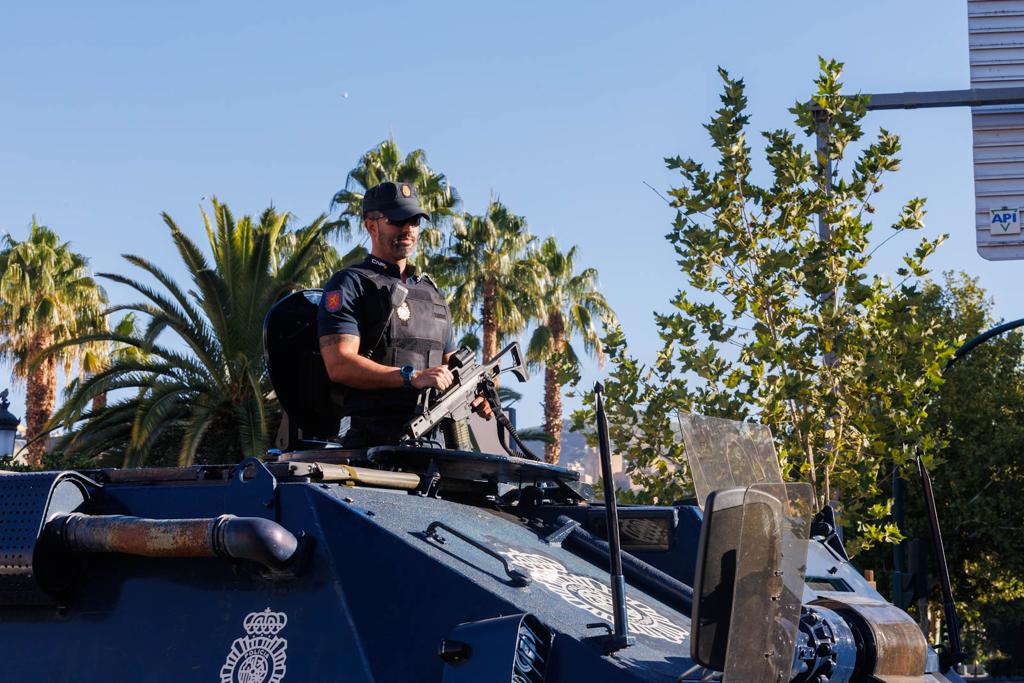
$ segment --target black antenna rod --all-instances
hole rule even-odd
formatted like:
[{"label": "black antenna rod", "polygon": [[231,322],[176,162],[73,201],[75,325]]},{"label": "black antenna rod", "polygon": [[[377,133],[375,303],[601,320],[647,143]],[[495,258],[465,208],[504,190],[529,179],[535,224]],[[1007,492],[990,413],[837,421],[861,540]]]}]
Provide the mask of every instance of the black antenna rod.
[{"label": "black antenna rod", "polygon": [[938,564],[940,586],[943,598],[943,607],[947,624],[947,633],[949,640],[949,651],[943,659],[948,661],[949,666],[953,667],[966,659],[960,639],[959,626],[948,567],[943,544],[931,479],[922,457],[922,450],[919,446],[916,450],[916,461],[922,486],[928,517],[929,524]]},{"label": "black antenna rod", "polygon": [[617,507],[611,468],[611,458],[607,419],[603,401],[603,385],[599,382],[595,382],[594,389],[599,451],[605,502],[605,511],[609,549],[612,607],[613,605],[613,633],[605,638],[605,651],[609,654],[633,644],[634,640],[628,633],[624,575],[623,574]]}]

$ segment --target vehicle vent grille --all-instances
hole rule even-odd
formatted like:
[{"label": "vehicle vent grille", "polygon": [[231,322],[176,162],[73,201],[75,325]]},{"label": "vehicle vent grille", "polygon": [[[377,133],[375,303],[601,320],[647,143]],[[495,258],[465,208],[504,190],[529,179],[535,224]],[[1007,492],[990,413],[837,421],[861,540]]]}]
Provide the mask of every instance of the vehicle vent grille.
[{"label": "vehicle vent grille", "polygon": [[545,680],[549,657],[551,652],[552,636],[550,631],[537,619],[531,615],[526,615],[520,625],[517,641],[513,670],[512,683],[541,683]]},{"label": "vehicle vent grille", "polygon": [[39,548],[40,534],[48,511],[65,512],[84,501],[84,486],[74,481],[74,473],[47,472],[43,473],[24,473],[0,475],[0,608],[56,604],[55,600],[44,588],[52,577],[45,567],[39,567]]}]

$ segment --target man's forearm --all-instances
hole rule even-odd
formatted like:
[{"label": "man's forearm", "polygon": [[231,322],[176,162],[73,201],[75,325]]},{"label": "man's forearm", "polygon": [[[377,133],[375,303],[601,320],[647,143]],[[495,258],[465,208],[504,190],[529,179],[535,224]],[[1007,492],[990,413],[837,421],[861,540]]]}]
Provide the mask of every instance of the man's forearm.
[{"label": "man's forearm", "polygon": [[329,378],[334,382],[358,389],[397,388],[404,386],[404,382],[397,367],[383,365],[361,355],[356,351],[342,348],[345,335],[326,335],[320,338],[320,346]]}]

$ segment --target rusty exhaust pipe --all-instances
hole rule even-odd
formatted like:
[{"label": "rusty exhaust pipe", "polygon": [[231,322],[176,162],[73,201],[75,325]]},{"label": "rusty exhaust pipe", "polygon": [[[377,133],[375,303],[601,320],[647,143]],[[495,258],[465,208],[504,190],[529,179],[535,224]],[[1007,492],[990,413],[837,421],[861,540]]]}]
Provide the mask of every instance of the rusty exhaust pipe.
[{"label": "rusty exhaust pipe", "polygon": [[95,516],[78,513],[57,516],[47,523],[46,533],[60,547],[71,552],[110,552],[149,557],[218,557],[256,562],[271,570],[284,570],[296,556],[299,548],[298,539],[281,525],[267,519],[226,515],[210,518],[159,520],[117,515]]}]

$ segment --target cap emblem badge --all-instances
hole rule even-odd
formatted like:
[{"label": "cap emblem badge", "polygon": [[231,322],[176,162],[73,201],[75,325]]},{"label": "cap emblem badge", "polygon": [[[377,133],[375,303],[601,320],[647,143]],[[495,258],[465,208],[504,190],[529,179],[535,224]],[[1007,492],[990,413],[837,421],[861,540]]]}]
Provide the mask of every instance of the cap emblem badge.
[{"label": "cap emblem badge", "polygon": [[401,184],[401,192],[402,196],[408,198],[412,196],[412,192],[411,187],[407,184]]},{"label": "cap emblem badge", "polygon": [[411,310],[409,307],[407,302],[403,302],[396,310],[396,314],[399,319],[403,322],[407,322],[411,317]]}]

